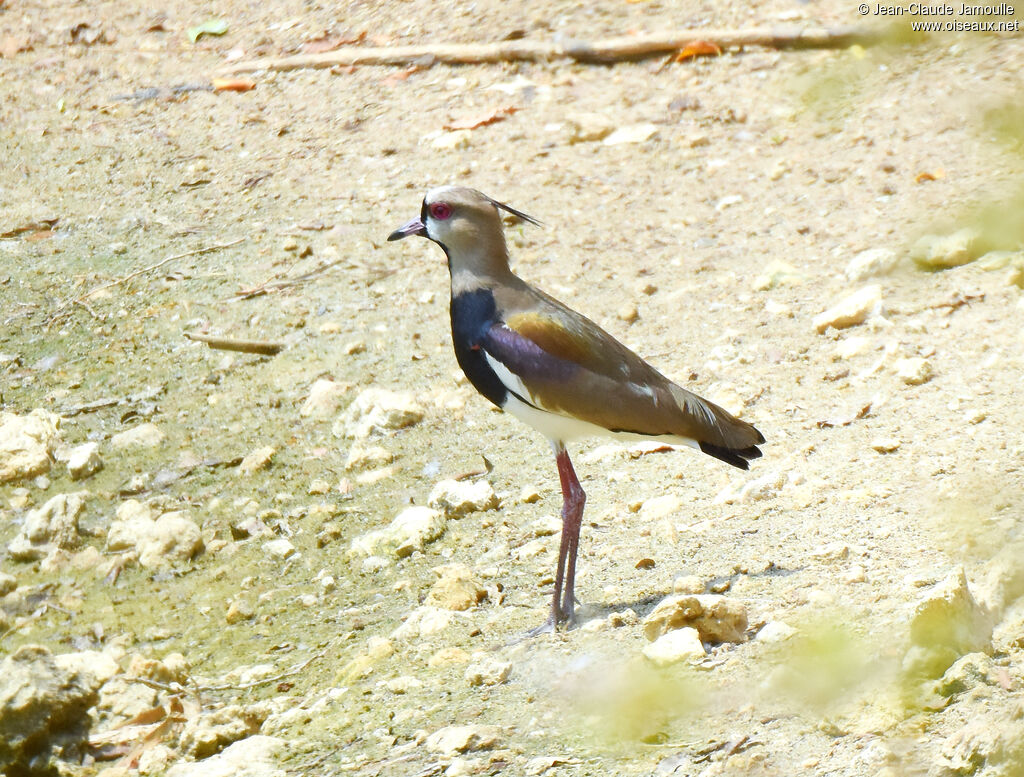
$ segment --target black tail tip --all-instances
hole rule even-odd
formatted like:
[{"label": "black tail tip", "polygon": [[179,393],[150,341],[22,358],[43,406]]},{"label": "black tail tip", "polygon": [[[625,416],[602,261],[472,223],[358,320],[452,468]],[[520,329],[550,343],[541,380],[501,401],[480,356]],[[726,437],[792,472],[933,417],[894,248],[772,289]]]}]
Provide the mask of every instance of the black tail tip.
[{"label": "black tail tip", "polygon": [[[743,470],[749,470],[749,461],[761,457],[763,452],[755,445],[744,448],[730,448],[700,441],[699,446],[702,452]],[[759,442],[765,442],[762,438]]]}]

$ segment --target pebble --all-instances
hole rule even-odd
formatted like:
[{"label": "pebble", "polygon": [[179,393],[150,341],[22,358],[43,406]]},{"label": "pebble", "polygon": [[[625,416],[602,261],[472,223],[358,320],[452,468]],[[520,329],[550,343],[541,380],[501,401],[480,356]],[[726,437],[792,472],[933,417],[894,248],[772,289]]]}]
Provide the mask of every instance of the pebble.
[{"label": "pebble", "polygon": [[410,675],[404,675],[387,680],[384,686],[391,692],[397,694],[404,694],[423,686],[422,681],[415,677]]},{"label": "pebble", "polygon": [[898,359],[894,366],[897,377],[908,385],[921,385],[931,379],[933,375],[933,369],[931,364],[926,358],[920,357],[909,357]]},{"label": "pebble", "polygon": [[484,479],[458,481],[449,479],[438,482],[432,490],[428,498],[429,507],[443,511],[447,518],[458,518],[472,512],[496,509],[499,505],[499,501],[490,483]]},{"label": "pebble", "polygon": [[653,642],[645,646],[642,651],[644,655],[658,666],[667,666],[687,660],[698,660],[704,658],[706,654],[697,629],[690,627],[683,627],[664,633]]},{"label": "pebble", "polygon": [[357,443],[351,447],[345,464],[346,470],[365,469],[390,464],[394,459],[394,455],[389,451],[380,445],[364,446]]},{"label": "pebble", "polygon": [[847,360],[863,354],[871,350],[872,342],[870,338],[861,336],[851,336],[845,338],[837,343],[833,352],[835,358],[842,360]]},{"label": "pebble", "polygon": [[35,477],[49,471],[52,456],[60,437],[61,417],[44,409],[35,409],[23,416],[0,411],[0,483]]},{"label": "pebble", "polygon": [[410,612],[402,624],[391,633],[392,638],[405,641],[428,636],[441,632],[450,625],[454,617],[453,611],[429,606],[421,606]]},{"label": "pebble", "polygon": [[276,449],[271,446],[263,446],[252,451],[244,457],[239,466],[240,473],[250,474],[269,467],[273,457],[276,453]]},{"label": "pebble", "polygon": [[490,749],[499,744],[501,738],[500,731],[497,726],[475,725],[454,725],[441,728],[428,736],[425,743],[428,750],[449,757],[465,752]]},{"label": "pebble", "polygon": [[614,126],[610,118],[602,113],[578,113],[568,117],[566,122],[569,129],[568,144],[574,144],[604,140],[613,132]]},{"label": "pebble", "polygon": [[919,238],[911,248],[911,258],[919,268],[932,271],[946,269],[970,263],[981,255],[984,244],[981,233],[973,228],[965,228],[946,236],[926,235]]},{"label": "pebble", "polygon": [[357,439],[361,439],[410,426],[420,422],[424,416],[424,410],[410,391],[397,392],[376,388],[363,390],[337,420],[331,429],[335,436]]},{"label": "pebble", "polygon": [[225,614],[225,621],[231,625],[253,618],[255,614],[255,610],[250,602],[243,600],[236,599],[230,603]]},{"label": "pebble", "polygon": [[438,511],[424,506],[415,506],[404,509],[386,528],[371,531],[357,537],[352,541],[348,553],[349,557],[384,555],[385,554],[403,558],[423,549],[426,544],[439,538],[445,532],[446,522],[444,515]]},{"label": "pebble", "polygon": [[797,630],[791,626],[782,621],[768,621],[758,632],[755,639],[760,642],[771,644],[783,641],[796,634]]},{"label": "pebble", "polygon": [[279,538],[264,543],[263,548],[268,554],[279,559],[286,559],[295,553],[295,547],[287,538]]},{"label": "pebble", "polygon": [[901,446],[901,441],[896,438],[875,438],[871,443],[872,449],[880,453],[886,454],[894,452]]},{"label": "pebble", "polygon": [[705,594],[705,584],[702,578],[696,575],[683,575],[676,578],[673,582],[673,593],[690,594]]},{"label": "pebble", "polygon": [[537,502],[541,499],[541,495],[537,488],[531,484],[523,486],[518,497],[518,502],[525,504],[532,504]]},{"label": "pebble", "polygon": [[890,248],[876,248],[862,251],[854,256],[847,265],[845,271],[846,278],[852,282],[860,282],[870,278],[888,274],[898,265],[898,255]]},{"label": "pebble", "polygon": [[961,656],[975,652],[989,652],[991,648],[992,621],[986,608],[978,603],[971,591],[963,567],[958,568],[933,586],[917,605],[910,622],[911,647],[904,659],[904,668],[912,674],[930,677],[939,677]]},{"label": "pebble", "polygon": [[336,321],[326,321],[320,325],[318,330],[320,334],[331,335],[338,334],[342,331],[342,327],[340,323]]},{"label": "pebble", "polygon": [[631,324],[635,322],[639,319],[639,312],[635,303],[627,302],[620,306],[617,312],[617,317],[624,322]]},{"label": "pebble", "polygon": [[972,652],[961,657],[946,670],[940,679],[935,682],[935,689],[941,696],[948,697],[968,691],[980,685],[995,685],[994,674],[995,664],[989,656],[981,652]]},{"label": "pebble", "polygon": [[435,149],[442,150],[460,150],[469,148],[471,144],[472,134],[470,130],[466,129],[460,130],[446,131],[432,139],[431,144]]},{"label": "pebble", "polygon": [[644,632],[647,639],[652,641],[673,630],[689,626],[697,629],[702,642],[716,643],[729,642],[742,642],[746,641],[747,615],[745,606],[736,600],[713,594],[694,595],[690,594],[673,594],[663,599],[643,621]]},{"label": "pebble", "polygon": [[7,550],[11,558],[18,561],[35,561],[49,555],[58,549],[72,549],[79,544],[78,518],[84,509],[85,499],[89,496],[89,492],[83,491],[74,493],[55,495],[40,507],[29,512],[18,536],[11,541]]},{"label": "pebble", "polygon": [[99,453],[99,445],[95,442],[88,442],[73,448],[69,453],[66,464],[68,472],[72,480],[81,480],[91,476],[103,468],[103,463]]},{"label": "pebble", "polygon": [[683,505],[683,500],[675,494],[667,494],[644,500],[639,510],[640,519],[644,521],[654,521],[673,514],[680,510]]},{"label": "pebble", "polygon": [[447,647],[440,649],[430,656],[427,662],[428,666],[433,668],[454,666],[466,663],[470,660],[469,654],[463,649],[456,647]]},{"label": "pebble", "polygon": [[609,146],[616,145],[644,143],[656,137],[659,132],[658,126],[648,122],[620,127],[603,138],[602,143]]},{"label": "pebble", "polygon": [[352,385],[328,379],[322,378],[315,381],[310,388],[309,393],[300,410],[300,416],[305,417],[334,415],[339,409],[344,396],[350,389]]},{"label": "pebble", "polygon": [[803,282],[804,278],[791,264],[781,260],[772,260],[754,280],[752,285],[753,291],[767,291],[782,286],[796,285]]},{"label": "pebble", "polygon": [[558,516],[548,515],[537,519],[531,523],[529,528],[532,535],[539,538],[554,535],[560,533],[562,526],[562,520]]},{"label": "pebble", "polygon": [[280,738],[258,734],[254,734],[233,743],[220,752],[200,761],[176,763],[165,772],[165,777],[227,777],[234,775],[249,777],[283,777],[284,773],[278,764],[277,754],[285,747],[286,741]]},{"label": "pebble", "polygon": [[147,422],[112,436],[110,440],[111,446],[116,449],[139,448],[153,448],[158,446],[165,440],[165,434],[155,423]]},{"label": "pebble", "polygon": [[880,312],[882,303],[881,287],[875,283],[861,289],[846,297],[814,318],[813,325],[818,333],[824,333],[828,328],[842,329],[861,324],[865,321],[870,314],[876,314]]},{"label": "pebble", "polygon": [[512,669],[512,662],[487,657],[470,665],[467,669],[464,676],[469,685],[473,687],[480,686],[495,686],[507,682]]},{"label": "pebble", "polygon": [[156,516],[152,507],[129,499],[119,507],[107,535],[107,549],[112,551],[133,550],[138,554],[140,564],[147,568],[165,568],[187,562],[204,549],[204,545],[199,528],[185,511],[172,511]]},{"label": "pebble", "polygon": [[462,611],[469,609],[488,597],[487,591],[469,567],[463,564],[448,564],[433,569],[439,578],[430,589],[424,601],[425,605],[449,610]]}]

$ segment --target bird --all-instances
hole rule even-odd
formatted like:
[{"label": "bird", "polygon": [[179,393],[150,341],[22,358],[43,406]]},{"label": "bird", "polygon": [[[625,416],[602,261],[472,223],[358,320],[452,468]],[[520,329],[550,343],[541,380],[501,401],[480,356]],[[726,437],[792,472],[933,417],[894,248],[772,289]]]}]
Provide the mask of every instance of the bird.
[{"label": "bird", "polygon": [[575,472],[566,444],[600,434],[629,441],[646,440],[691,447],[740,469],[748,470],[750,461],[763,455],[757,446],[766,440],[754,426],[670,380],[591,320],[521,279],[511,271],[501,212],[541,227],[540,221],[471,187],[449,185],[431,188],[424,197],[419,215],[388,234],[388,242],[419,235],[437,244],[446,254],[451,283],[450,314],[453,345],[457,362],[472,385],[490,402],[542,433],[550,443],[555,458],[562,494],[562,527],[550,614],[529,636],[575,626],[575,571],[586,495]]}]

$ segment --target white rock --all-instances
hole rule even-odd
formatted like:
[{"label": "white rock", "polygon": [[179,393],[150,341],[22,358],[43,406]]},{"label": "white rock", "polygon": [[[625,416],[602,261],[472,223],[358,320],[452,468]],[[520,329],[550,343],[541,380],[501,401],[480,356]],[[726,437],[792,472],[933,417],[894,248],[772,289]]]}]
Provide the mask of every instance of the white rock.
[{"label": "white rock", "polygon": [[796,633],[796,629],[782,621],[769,621],[759,630],[756,636],[756,641],[767,643],[776,643],[787,639]]},{"label": "white rock", "polygon": [[402,624],[392,632],[391,637],[400,640],[410,640],[438,633],[447,628],[455,617],[453,611],[429,606],[420,606],[411,612]]},{"label": "white rock", "polygon": [[872,342],[870,338],[861,336],[850,336],[838,342],[835,347],[834,354],[836,358],[844,360],[850,359],[865,353],[871,349]]},{"label": "white rock", "polygon": [[939,270],[959,266],[974,261],[982,254],[984,243],[981,233],[972,228],[964,228],[948,236],[926,235],[919,239],[911,249],[911,257],[917,266],[926,270]]},{"label": "white rock", "polygon": [[390,692],[397,694],[404,694],[412,690],[422,687],[423,683],[416,677],[409,675],[403,675],[386,681],[385,686]]},{"label": "white rock", "polygon": [[295,553],[295,546],[287,539],[282,537],[277,539],[266,542],[263,546],[264,550],[270,555],[280,559],[286,559]]},{"label": "white rock", "polygon": [[441,512],[427,507],[414,506],[404,509],[387,527],[363,534],[353,540],[348,551],[349,557],[383,555],[392,555],[402,558],[423,549],[424,545],[437,539],[444,533],[447,521]]},{"label": "white rock", "polygon": [[110,441],[113,448],[122,449],[135,447],[150,448],[160,445],[165,439],[164,433],[153,423],[147,422],[120,433],[113,435]]},{"label": "white rock", "polygon": [[459,481],[448,479],[437,483],[432,490],[428,499],[430,507],[443,511],[448,518],[456,518],[472,512],[498,508],[499,501],[490,483],[483,479],[472,481]]},{"label": "white rock", "polygon": [[276,452],[275,447],[267,445],[253,450],[245,456],[239,466],[239,471],[246,474],[250,474],[269,467]]},{"label": "white rock", "polygon": [[204,545],[199,528],[184,511],[174,511],[155,516],[152,508],[133,500],[128,500],[120,506],[107,534],[107,548],[114,551],[125,550],[135,550],[139,555],[139,563],[146,568],[165,568],[188,561],[204,549]]},{"label": "white rock", "polygon": [[332,432],[337,436],[360,439],[413,425],[422,420],[424,411],[411,392],[395,392],[383,389],[367,389],[359,394],[334,424]]},{"label": "white rock", "polygon": [[445,727],[436,731],[428,736],[425,743],[427,748],[430,752],[436,752],[446,756],[452,756],[463,752],[493,748],[500,740],[500,730],[495,726],[473,725],[455,725]]},{"label": "white rock", "polygon": [[102,469],[103,463],[99,453],[99,445],[95,442],[88,442],[73,448],[69,453],[66,466],[72,480],[84,479],[94,474]]},{"label": "white rock", "polygon": [[435,149],[444,150],[457,150],[469,148],[471,144],[472,134],[470,130],[466,129],[447,131],[433,138],[431,144]]},{"label": "white rock", "polygon": [[551,536],[559,533],[562,528],[562,521],[560,517],[551,515],[547,515],[537,519],[530,524],[530,531],[534,537],[542,537]]},{"label": "white rock", "polygon": [[639,512],[639,516],[642,521],[651,521],[666,517],[675,513],[683,506],[683,502],[681,498],[673,494],[666,494],[645,500],[641,506]]},{"label": "white rock", "polygon": [[505,683],[509,678],[512,667],[511,662],[488,657],[469,665],[465,673],[465,678],[470,686],[493,686]]},{"label": "white rock", "polygon": [[872,284],[853,293],[814,318],[813,325],[818,333],[823,333],[830,327],[840,329],[862,324],[870,314],[880,314],[882,302],[881,286]]},{"label": "white rock", "polygon": [[718,493],[712,501],[716,504],[736,504],[767,499],[776,496],[785,486],[787,482],[787,475],[784,471],[780,470],[775,472],[770,472],[755,479],[739,479],[727,486]]},{"label": "white rock", "polygon": [[488,596],[487,591],[472,570],[465,564],[454,563],[437,567],[433,570],[439,578],[430,589],[424,601],[424,605],[451,610],[460,611],[472,608]]},{"label": "white rock", "polygon": [[394,459],[394,455],[382,446],[364,446],[355,443],[349,451],[345,466],[347,470],[359,470],[371,467],[380,467],[391,463]]},{"label": "white rock", "polygon": [[566,122],[569,128],[569,143],[574,144],[604,140],[614,131],[614,125],[610,116],[602,113],[578,113],[569,117]]},{"label": "white rock", "polygon": [[24,416],[0,411],[0,483],[38,476],[49,471],[54,450],[59,439],[61,422],[60,416],[42,409],[36,409]]},{"label": "white rock", "polygon": [[846,278],[852,282],[859,282],[870,278],[888,274],[897,266],[898,258],[896,252],[888,248],[876,248],[863,251],[855,255],[847,265],[845,272]]},{"label": "white rock", "polygon": [[78,518],[84,508],[85,498],[90,495],[87,491],[55,495],[39,508],[29,513],[22,528],[21,534],[9,546],[8,551],[14,560],[25,561],[37,560],[53,552],[56,548],[71,549],[79,544],[78,527]]},{"label": "white rock", "polygon": [[701,642],[699,632],[695,628],[685,627],[665,633],[642,649],[645,656],[659,666],[666,666],[686,660],[701,659],[707,654]]},{"label": "white rock", "polygon": [[349,389],[350,385],[327,379],[317,379],[310,388],[308,396],[300,410],[301,417],[332,415],[338,411],[343,396]]},{"label": "white rock", "polygon": [[804,276],[800,273],[790,264],[784,261],[776,259],[768,263],[760,274],[753,281],[752,288],[756,291],[767,291],[782,286],[796,285],[803,282]]},{"label": "white rock", "polygon": [[643,143],[656,137],[659,131],[656,125],[648,123],[640,123],[642,124],[629,125],[618,128],[602,140],[604,145],[613,145]]},{"label": "white rock", "polygon": [[933,371],[931,363],[926,359],[922,357],[911,357],[899,359],[894,366],[897,375],[906,385],[920,385],[930,380],[933,375]]},{"label": "white rock", "polygon": [[219,753],[199,761],[176,764],[166,771],[166,777],[285,777],[286,772],[278,766],[275,756],[286,745],[286,741],[280,738],[262,735],[253,735],[232,744]]},{"label": "white rock", "polygon": [[54,656],[54,661],[57,666],[71,673],[91,675],[96,685],[101,686],[121,672],[121,668],[115,659],[107,652],[88,650],[74,653],[59,654]]},{"label": "white rock", "polygon": [[697,595],[687,594],[675,594],[665,597],[643,621],[645,637],[653,641],[663,634],[688,626],[698,629],[702,641],[715,643],[726,642],[742,642],[746,641],[747,615],[745,606],[734,599],[714,594]]}]

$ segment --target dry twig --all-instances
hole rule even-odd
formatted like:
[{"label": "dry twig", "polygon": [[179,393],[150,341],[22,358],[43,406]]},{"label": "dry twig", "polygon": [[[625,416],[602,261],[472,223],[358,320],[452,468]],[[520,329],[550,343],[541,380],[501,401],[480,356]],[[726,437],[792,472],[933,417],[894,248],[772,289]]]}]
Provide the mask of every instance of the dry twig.
[{"label": "dry twig", "polygon": [[285,343],[280,342],[245,340],[218,337],[191,332],[184,332],[184,336],[190,340],[207,343],[212,348],[216,349],[259,354],[271,356],[277,354],[286,347]]},{"label": "dry twig", "polygon": [[518,40],[476,44],[433,44],[387,47],[355,47],[319,53],[238,62],[224,67],[221,73],[232,74],[262,70],[283,71],[306,68],[328,68],[338,66],[376,65],[417,65],[423,67],[437,63],[468,64],[520,61],[544,61],[567,58],[582,63],[603,64],[661,56],[682,50],[695,40],[712,41],[722,49],[749,46],[759,46],[779,49],[844,47],[858,42],[869,43],[877,38],[877,34],[861,27],[842,27],[830,29],[758,28],[745,30],[700,28],[673,32],[613,38],[593,42],[575,41],[558,42]]}]

